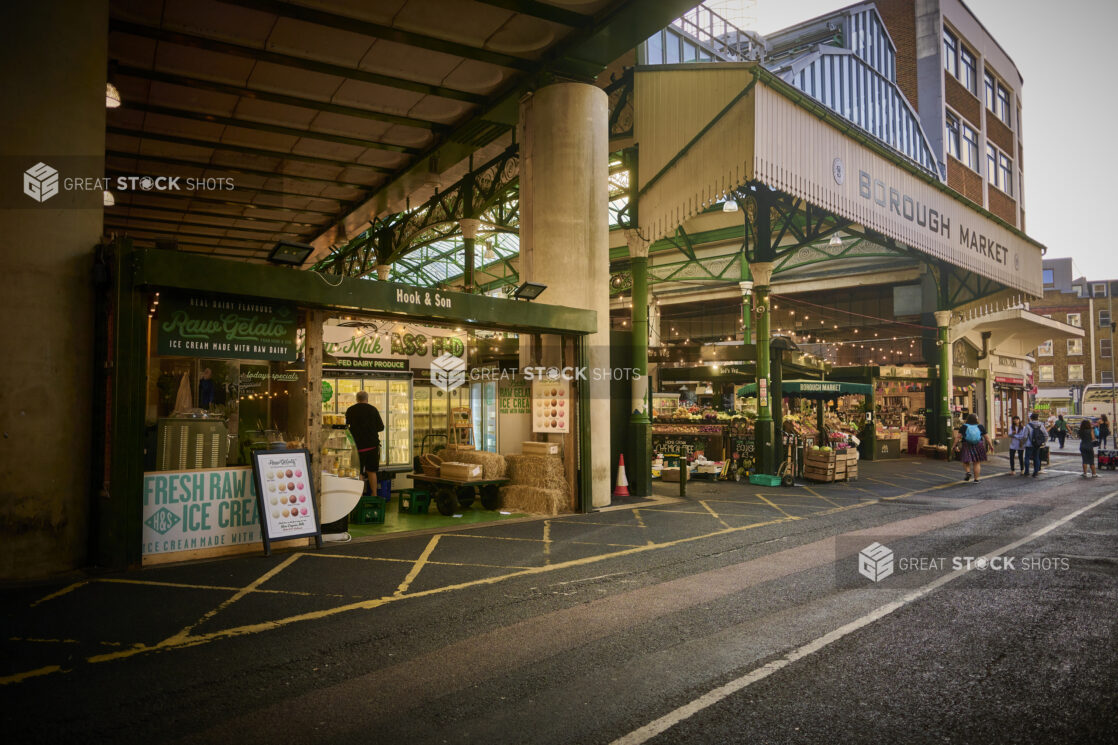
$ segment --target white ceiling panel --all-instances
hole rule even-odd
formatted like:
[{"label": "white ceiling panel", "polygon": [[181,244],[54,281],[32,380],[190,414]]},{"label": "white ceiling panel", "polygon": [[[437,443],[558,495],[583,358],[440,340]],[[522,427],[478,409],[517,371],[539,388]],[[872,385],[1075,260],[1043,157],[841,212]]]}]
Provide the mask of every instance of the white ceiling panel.
[{"label": "white ceiling panel", "polygon": [[511,19],[514,14],[507,10],[483,4],[471,3],[467,12],[463,12],[463,3],[459,0],[409,0],[392,20],[396,27],[425,35],[472,46],[483,47],[487,39]]},{"label": "white ceiling panel", "polygon": [[384,39],[377,39],[372,45],[360,63],[360,69],[378,72],[430,84],[439,84],[460,62],[462,58],[449,54],[408,46]]},{"label": "white ceiling panel", "polygon": [[166,0],[162,26],[171,29],[200,32],[204,35],[223,40],[247,44],[251,46],[262,46],[277,21],[274,15],[211,0]]},{"label": "white ceiling panel", "polygon": [[257,63],[250,59],[236,57],[207,50],[190,48],[162,42],[158,46],[156,57],[156,69],[181,75],[243,86]]},{"label": "white ceiling panel", "polygon": [[290,19],[280,18],[268,38],[267,45],[268,50],[351,67],[355,67],[365,55],[373,44],[373,39],[365,35]]},{"label": "white ceiling panel", "polygon": [[350,106],[399,115],[406,115],[408,110],[424,98],[424,94],[355,80],[347,79],[334,94],[333,102]]},{"label": "white ceiling panel", "polygon": [[329,101],[344,81],[343,78],[311,71],[276,65],[271,63],[259,62],[249,78],[248,87],[280,93],[287,95],[323,101]]},{"label": "white ceiling panel", "polygon": [[227,126],[221,137],[221,142],[227,144],[276,151],[283,153],[290,152],[298,140],[297,137],[269,132],[265,132],[233,126]]},{"label": "white ceiling panel", "polygon": [[328,112],[318,112],[308,128],[312,130],[350,137],[367,139],[371,141],[378,141],[383,140],[384,135],[392,125],[388,123]]},{"label": "white ceiling panel", "polygon": [[441,84],[457,89],[484,94],[492,93],[503,83],[510,78],[511,74],[496,66],[486,63],[469,60],[464,60],[445,77]]},{"label": "white ceiling panel", "polygon": [[247,97],[240,97],[236,106],[236,117],[244,119],[306,130],[315,118],[316,114],[314,110],[303,107],[271,102]]}]

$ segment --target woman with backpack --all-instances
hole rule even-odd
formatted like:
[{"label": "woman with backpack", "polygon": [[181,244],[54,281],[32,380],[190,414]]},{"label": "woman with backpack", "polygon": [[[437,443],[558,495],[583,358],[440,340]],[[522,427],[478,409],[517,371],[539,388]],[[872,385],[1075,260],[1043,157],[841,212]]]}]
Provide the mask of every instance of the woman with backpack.
[{"label": "woman with backpack", "polygon": [[1087,470],[1089,465],[1091,474],[1090,478],[1097,478],[1094,449],[1095,445],[1094,434],[1094,427],[1089,419],[1084,419],[1081,423],[1078,432],[1080,452],[1082,458],[1083,478],[1088,478]]},{"label": "woman with backpack", "polygon": [[1097,428],[1098,432],[1099,445],[1100,449],[1106,449],[1108,440],[1111,433],[1107,414],[1102,414]]},{"label": "woman with backpack", "polygon": [[981,463],[987,460],[987,451],[993,449],[993,445],[983,425],[979,424],[976,414],[970,412],[965,423],[956,431],[955,448],[960,452],[960,458],[964,464],[966,471],[964,481],[969,481],[972,477],[977,483],[980,477]]},{"label": "woman with backpack", "polygon": [[1033,412],[1028,423],[1028,434],[1025,441],[1025,464],[1022,471],[1022,476],[1029,476],[1029,465],[1033,466],[1032,476],[1036,479],[1041,469],[1041,461],[1042,453],[1047,444],[1047,433],[1040,421],[1037,413]]},{"label": "woman with backpack", "polygon": [[1022,473],[1025,473],[1025,455],[1030,429],[1026,424],[1022,423],[1019,417],[1013,416],[1009,427],[1010,445],[1009,460],[1011,469],[1010,471],[1011,475],[1015,474],[1016,462],[1020,462]]}]

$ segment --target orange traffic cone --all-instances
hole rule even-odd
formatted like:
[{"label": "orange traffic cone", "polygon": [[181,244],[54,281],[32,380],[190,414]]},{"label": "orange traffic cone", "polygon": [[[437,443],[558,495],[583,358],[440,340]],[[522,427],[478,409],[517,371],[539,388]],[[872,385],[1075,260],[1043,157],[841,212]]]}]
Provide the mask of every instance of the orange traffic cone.
[{"label": "orange traffic cone", "polygon": [[620,453],[617,481],[617,483],[612,493],[612,497],[626,497],[630,496],[624,462],[624,456]]}]

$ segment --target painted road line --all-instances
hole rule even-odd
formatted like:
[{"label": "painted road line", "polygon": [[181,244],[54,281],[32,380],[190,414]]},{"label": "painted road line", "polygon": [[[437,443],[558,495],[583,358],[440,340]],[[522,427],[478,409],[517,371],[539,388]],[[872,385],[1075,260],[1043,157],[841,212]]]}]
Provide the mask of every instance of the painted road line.
[{"label": "painted road line", "polygon": [[439,542],[441,535],[435,535],[430,540],[424,550],[415,562],[404,579],[394,592],[394,596],[399,597],[404,595],[412,583],[422,570]]},{"label": "painted road line", "polygon": [[550,558],[551,540],[550,535],[551,521],[546,519],[543,523],[543,547],[544,563],[545,565],[550,564]]},{"label": "painted road line", "polygon": [[[701,711],[802,659],[811,655],[838,640],[885,617],[927,595],[971,571],[974,565],[968,564],[893,601],[790,652],[783,657],[717,688],[635,731],[613,741],[612,745],[641,745]],[[1118,492],[1113,492],[1043,527],[1024,537],[985,554],[982,558],[988,559],[1005,554],[1050,532],[1114,497]]]},{"label": "painted road line", "polygon": [[89,584],[90,580],[81,580],[35,601],[29,607],[35,607],[43,603],[67,594],[84,586]]},{"label": "painted road line", "polygon": [[840,506],[832,500],[820,494],[814,489],[812,487],[804,486],[803,488],[809,493],[818,498],[825,501],[833,506]]},{"label": "painted road line", "polygon": [[3,677],[0,677],[0,685],[18,683],[30,678],[39,677],[62,671],[64,670],[58,665],[52,665]]},{"label": "painted road line", "polygon": [[766,498],[763,494],[757,493],[754,495],[766,504],[777,510],[790,519],[801,519],[800,517],[791,515]]},{"label": "painted road line", "polygon": [[721,517],[718,513],[715,512],[705,500],[699,500],[699,504],[705,508],[709,513],[712,516],[725,528],[730,527]]}]

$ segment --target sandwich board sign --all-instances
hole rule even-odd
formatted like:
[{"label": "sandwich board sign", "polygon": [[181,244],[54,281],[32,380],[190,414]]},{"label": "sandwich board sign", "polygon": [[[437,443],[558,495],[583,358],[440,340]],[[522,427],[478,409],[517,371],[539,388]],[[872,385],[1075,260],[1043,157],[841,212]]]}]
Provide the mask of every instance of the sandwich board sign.
[{"label": "sandwich board sign", "polygon": [[262,541],[266,555],[270,555],[272,541],[314,537],[317,549],[322,547],[321,529],[315,506],[313,480],[310,468],[310,452],[305,449],[284,449],[280,450],[257,450],[252,453],[253,469],[260,519]]}]

